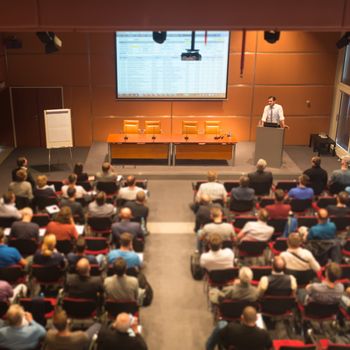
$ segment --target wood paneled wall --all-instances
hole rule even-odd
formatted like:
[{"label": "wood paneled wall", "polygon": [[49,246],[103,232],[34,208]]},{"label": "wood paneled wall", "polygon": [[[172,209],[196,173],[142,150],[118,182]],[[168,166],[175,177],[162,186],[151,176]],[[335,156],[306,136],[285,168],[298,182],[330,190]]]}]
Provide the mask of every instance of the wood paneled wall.
[{"label": "wood paneled wall", "polygon": [[231,34],[229,82],[227,101],[205,102],[136,101],[132,102],[115,100],[114,33],[56,33],[63,40],[63,47],[58,53],[47,55],[43,53],[43,46],[33,33],[19,33],[15,34],[23,41],[23,49],[7,50],[8,67],[7,78],[9,86],[64,86],[64,107],[72,109],[75,146],[88,146],[93,141],[105,141],[108,133],[121,131],[123,118],[141,118],[141,127],[144,120],[160,120],[164,132],[180,132],[183,119],[198,119],[201,125],[205,119],[220,120],[224,132],[230,130],[242,141],[255,139],[255,129],[268,95],[275,95],[283,106],[290,129],[287,133],[286,142],[290,144],[307,144],[310,132],[328,131],[332,102],[332,97],[337,58],[335,43],[340,35],[336,33],[298,32],[282,32],[280,40],[272,45],[264,41],[262,32],[251,31],[247,33],[244,75],[240,77],[239,71],[242,34],[238,31]]}]

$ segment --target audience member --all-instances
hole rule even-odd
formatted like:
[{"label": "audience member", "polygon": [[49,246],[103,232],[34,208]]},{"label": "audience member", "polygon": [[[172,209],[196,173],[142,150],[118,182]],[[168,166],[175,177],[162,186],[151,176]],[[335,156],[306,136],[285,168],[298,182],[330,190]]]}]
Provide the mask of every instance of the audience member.
[{"label": "audience member", "polygon": [[73,173],[77,176],[77,182],[84,182],[88,181],[88,174],[85,172],[83,172],[83,164],[79,162],[74,165]]},{"label": "audience member", "polygon": [[211,207],[211,217],[213,222],[204,225],[202,229],[198,231],[198,248],[201,252],[202,246],[201,242],[204,242],[204,244],[209,240],[211,235],[215,233],[220,235],[223,241],[233,241],[235,236],[235,235],[232,223],[223,222],[223,210],[219,207]]},{"label": "audience member", "polygon": [[144,191],[138,191],[136,195],[136,200],[134,201],[127,201],[124,206],[130,208],[132,213],[132,217],[138,222],[140,222],[143,220],[144,224],[147,225],[147,220],[149,212],[149,207],[145,204],[146,200],[146,195]]},{"label": "audience member", "polygon": [[98,299],[99,294],[103,292],[102,283],[102,278],[99,276],[91,276],[90,273],[91,267],[89,261],[85,258],[81,258],[77,263],[75,268],[76,272],[72,274],[68,274],[64,290],[66,296],[76,298]]},{"label": "audience member", "polygon": [[139,268],[141,265],[141,261],[138,254],[134,253],[132,245],[133,237],[130,233],[125,233],[120,234],[120,249],[115,249],[110,251],[108,255],[108,264],[113,264],[113,263],[117,258],[122,257],[125,261],[127,265],[127,268]]},{"label": "audience member", "polygon": [[211,217],[211,209],[213,205],[212,205],[210,196],[206,194],[202,194],[202,195],[199,202],[197,203],[197,207],[195,211],[195,224],[194,231],[196,232],[200,229],[206,224],[211,222],[212,218]]},{"label": "audience member", "polygon": [[76,191],[75,195],[77,199],[83,198],[88,194],[84,188],[80,185],[76,185],[77,179],[77,175],[75,174],[70,174],[67,179],[67,184],[62,186],[61,190],[62,192],[62,196],[64,197],[68,197],[67,192],[68,189],[70,188],[74,188]]},{"label": "audience member", "polygon": [[33,264],[36,264],[44,266],[57,266],[61,268],[65,268],[65,260],[63,255],[56,250],[56,238],[54,234],[49,234],[44,237],[43,242],[40,250],[36,252],[33,258]]},{"label": "audience member", "polygon": [[134,201],[136,200],[136,196],[139,191],[144,191],[144,189],[140,187],[136,186],[136,179],[134,176],[130,175],[127,178],[125,183],[126,187],[121,187],[118,193],[118,199],[121,199],[125,201]]},{"label": "audience member", "polygon": [[116,182],[118,177],[116,172],[114,172],[114,170],[109,162],[104,162],[102,165],[102,170],[101,172],[97,172],[95,176],[95,183],[102,182]]},{"label": "audience member", "polygon": [[333,171],[330,178],[329,185],[330,188],[333,193],[337,193],[344,190],[347,186],[350,186],[350,171],[349,167],[350,163],[350,158],[348,157],[344,157],[341,161],[341,165],[340,169],[336,170]]},{"label": "audience member", "polygon": [[330,221],[329,220],[328,215],[328,211],[325,209],[319,209],[317,213],[318,223],[310,228],[307,236],[307,240],[326,240],[335,239],[336,237],[336,227],[334,223]]},{"label": "audience member", "polygon": [[88,207],[88,216],[93,217],[111,217],[116,214],[116,208],[110,203],[106,203],[106,193],[102,191],[97,194],[95,201],[91,202]]},{"label": "audience member", "polygon": [[32,185],[27,180],[27,174],[26,170],[22,169],[21,169],[16,172],[16,180],[11,182],[9,185],[8,190],[13,192],[17,197],[21,197],[26,198],[31,201],[33,198]]},{"label": "audience member", "polygon": [[281,189],[277,189],[274,193],[275,197],[275,203],[270,205],[268,205],[264,208],[267,210],[270,219],[287,218],[291,210],[291,206],[288,204],[284,204],[285,195],[284,191]]},{"label": "audience member", "polygon": [[144,234],[141,227],[140,223],[134,222],[131,221],[132,214],[130,208],[125,207],[120,210],[119,217],[120,221],[112,224],[112,239],[114,243],[118,243],[120,235],[125,232],[132,234],[133,238],[139,237],[143,237]]},{"label": "audience member", "polygon": [[72,215],[76,220],[78,223],[83,224],[85,223],[85,217],[82,204],[81,203],[76,201],[76,189],[73,187],[69,187],[67,190],[67,198],[62,197],[61,201],[60,202],[61,207],[68,207],[71,209]]},{"label": "audience member", "polygon": [[206,253],[203,253],[200,258],[200,265],[208,271],[226,269],[233,268],[234,256],[232,249],[226,248],[222,250],[222,239],[220,235],[213,233],[209,239],[209,246],[210,250]]},{"label": "audience member", "polygon": [[52,321],[55,329],[50,329],[47,333],[45,338],[44,345],[45,350],[65,350],[69,349],[80,350],[86,350],[90,342],[89,338],[86,332],[81,331],[77,331],[71,332],[69,325],[69,321],[66,312],[63,310],[57,310],[54,314]]},{"label": "audience member", "polygon": [[254,200],[255,196],[255,192],[254,189],[249,187],[249,178],[246,176],[241,176],[239,180],[239,186],[237,187],[232,188],[230,197],[230,201],[250,201]]},{"label": "audience member", "polygon": [[312,164],[311,168],[307,169],[303,173],[309,177],[309,186],[314,190],[314,194],[316,195],[320,195],[326,188],[328,180],[328,176],[327,171],[326,171],[322,168],[321,167],[321,158],[317,156],[313,156],[311,160],[311,164]]},{"label": "audience member", "polygon": [[27,266],[27,261],[24,259],[22,257],[16,248],[12,247],[7,246],[9,245],[4,244],[4,232],[2,228],[0,228],[0,268],[4,268],[10,266],[10,265],[19,264],[23,266]]},{"label": "audience member", "polygon": [[16,168],[12,170],[12,181],[17,181],[17,171],[22,169],[26,171],[27,175],[27,180],[31,185],[34,190],[35,184],[35,182],[31,173],[29,170],[28,165],[28,161],[26,157],[24,157],[22,156],[17,158],[17,166]]},{"label": "audience member", "polygon": [[350,209],[347,205],[349,202],[349,195],[346,191],[342,191],[337,194],[337,204],[335,205],[328,205],[327,208],[326,208],[330,216],[335,216],[340,217],[348,215],[350,215]]},{"label": "audience member", "polygon": [[25,297],[27,294],[28,289],[26,285],[22,283],[18,284],[17,285],[13,287],[6,281],[0,280],[0,300],[1,302],[12,303],[19,296]]},{"label": "audience member", "polygon": [[123,258],[119,257],[114,261],[113,266],[115,275],[105,278],[104,283],[104,288],[107,299],[108,298],[116,300],[121,300],[138,301],[139,295],[139,285],[138,281],[136,277],[126,275],[127,264]]},{"label": "audience member", "polygon": [[31,208],[27,207],[26,207],[21,210],[22,218],[22,220],[13,222],[10,233],[9,238],[12,239],[21,239],[28,240],[33,239],[38,242],[39,236],[39,225],[31,222],[33,216],[33,212]]},{"label": "audience member", "polygon": [[24,310],[20,305],[12,304],[9,308],[6,315],[7,322],[7,326],[0,328],[0,347],[10,350],[36,350],[40,342],[44,337],[46,333],[46,329],[33,320],[32,315]]},{"label": "audience member", "polygon": [[236,350],[245,350],[249,349],[260,350],[273,350],[273,344],[269,333],[264,329],[258,327],[256,323],[257,321],[257,313],[254,307],[248,306],[243,311],[240,324],[236,323],[229,323],[226,321],[219,321],[206,343],[206,350],[214,350],[218,343],[226,349],[233,348]]},{"label": "audience member", "polygon": [[20,219],[22,216],[18,209],[16,208],[15,203],[16,199],[15,194],[11,191],[7,191],[3,196],[0,203],[0,217],[12,217],[16,219]]},{"label": "audience member", "polygon": [[[75,247],[75,251],[67,254],[67,259],[69,267],[69,272],[74,272],[77,263],[80,259],[85,258],[89,261],[89,263],[94,265],[98,265],[99,263],[95,256],[91,255],[85,255],[86,246],[86,242],[84,237],[83,236],[79,236],[76,242]],[[100,262],[101,265],[101,261]]]},{"label": "audience member", "polygon": [[199,188],[196,194],[196,201],[199,202],[202,195],[204,194],[209,195],[213,203],[219,203],[224,206],[226,202],[227,198],[227,192],[223,184],[219,183],[217,177],[217,173],[213,171],[209,171],[207,175],[208,182],[200,184]]},{"label": "audience member", "polygon": [[265,170],[267,165],[267,162],[263,159],[259,159],[257,162],[256,167],[256,171],[254,172],[248,173],[249,182],[251,189],[252,187],[255,191],[255,195],[269,195],[273,180],[273,177],[271,172]]},{"label": "audience member", "polygon": [[285,270],[286,264],[283,258],[279,256],[275,256],[273,262],[271,275],[261,277],[258,287],[259,294],[261,295],[284,296],[288,296],[295,293],[297,289],[297,281],[293,275],[284,274]]},{"label": "audience member", "polygon": [[79,237],[73,220],[72,213],[70,208],[65,206],[61,208],[52,221],[47,225],[46,232],[52,234],[56,236],[57,240],[70,240],[74,239],[75,240]]},{"label": "audience member", "polygon": [[138,325],[137,318],[129,314],[125,313],[120,313],[116,318],[114,322],[109,325],[103,325],[98,334],[97,343],[97,350],[111,350],[115,349],[136,350],[148,350],[147,346],[144,340],[138,331]]},{"label": "audience member", "polygon": [[246,240],[264,241],[268,241],[272,236],[274,231],[274,227],[267,225],[268,217],[268,212],[264,209],[260,209],[257,216],[258,220],[256,221],[248,221],[243,227],[236,238],[241,241]]},{"label": "audience member", "polygon": [[36,186],[33,189],[33,194],[35,198],[42,197],[56,197],[56,193],[52,187],[47,185],[47,183],[48,179],[46,175],[38,175],[37,178],[36,182]]},{"label": "audience member", "polygon": [[290,233],[287,240],[288,248],[286,251],[281,253],[280,255],[284,260],[286,264],[286,269],[289,271],[296,271],[301,272],[305,271],[312,270],[316,272],[320,271],[320,265],[316,260],[313,255],[309,250],[302,248],[302,239],[299,233]]},{"label": "audience member", "polygon": [[307,188],[308,181],[309,183],[309,178],[308,176],[303,174],[299,176],[298,181],[298,185],[295,187],[289,190],[288,195],[289,198],[304,200],[312,199],[314,195],[314,192],[312,188],[308,187]]}]

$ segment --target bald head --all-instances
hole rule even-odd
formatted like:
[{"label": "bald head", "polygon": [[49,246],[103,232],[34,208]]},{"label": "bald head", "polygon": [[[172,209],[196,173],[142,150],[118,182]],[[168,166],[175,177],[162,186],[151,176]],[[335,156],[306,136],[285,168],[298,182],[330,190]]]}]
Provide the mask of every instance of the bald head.
[{"label": "bald head", "polygon": [[283,272],[285,269],[285,262],[283,258],[279,256],[276,256],[273,261],[273,270],[276,272]]},{"label": "bald head", "polygon": [[22,307],[21,306],[17,304],[14,304],[10,306],[7,312],[6,317],[9,325],[15,327],[17,327],[21,325],[23,320],[24,315],[24,311]]},{"label": "bald head", "polygon": [[257,318],[257,313],[255,308],[251,306],[247,306],[243,311],[242,316],[242,322],[247,325],[252,326],[254,326],[256,322]]},{"label": "bald head", "polygon": [[84,276],[89,276],[90,272],[90,266],[89,262],[86,258],[82,258],[77,262],[76,266],[76,270],[79,275]]},{"label": "bald head", "polygon": [[126,220],[131,219],[132,215],[132,213],[130,209],[130,208],[125,207],[121,209],[120,214],[120,218]]},{"label": "bald head", "polygon": [[119,331],[119,332],[126,333],[128,330],[130,326],[131,320],[129,314],[125,313],[120,313],[116,318],[114,324],[113,322],[113,327]]},{"label": "bald head", "polygon": [[317,214],[318,218],[320,222],[326,222],[328,219],[328,211],[326,209],[322,208],[321,210],[320,208]]}]

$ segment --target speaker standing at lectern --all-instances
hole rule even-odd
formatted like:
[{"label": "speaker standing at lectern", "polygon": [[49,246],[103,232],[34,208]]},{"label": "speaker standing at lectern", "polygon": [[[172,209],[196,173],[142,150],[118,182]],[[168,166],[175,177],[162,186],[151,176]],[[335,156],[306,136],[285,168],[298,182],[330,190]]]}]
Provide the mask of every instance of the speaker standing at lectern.
[{"label": "speaker standing at lectern", "polygon": [[275,127],[288,128],[288,127],[285,123],[285,119],[283,110],[282,106],[276,103],[276,97],[274,96],[269,96],[268,99],[268,105],[265,106],[262,117],[259,123],[260,126]]}]

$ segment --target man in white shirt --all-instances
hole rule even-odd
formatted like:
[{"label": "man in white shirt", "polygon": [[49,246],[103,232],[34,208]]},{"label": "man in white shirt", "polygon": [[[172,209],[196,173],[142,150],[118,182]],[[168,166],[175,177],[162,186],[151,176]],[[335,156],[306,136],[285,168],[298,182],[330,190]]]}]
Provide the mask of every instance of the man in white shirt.
[{"label": "man in white shirt", "polygon": [[68,182],[65,186],[64,184],[61,189],[62,193],[62,197],[68,197],[67,190],[71,187],[75,188],[76,191],[75,196],[78,199],[83,198],[87,193],[85,189],[81,186],[80,185],[76,185],[77,179],[77,175],[75,174],[70,174],[68,177]]},{"label": "man in white shirt", "polygon": [[223,206],[226,202],[227,196],[227,192],[223,184],[217,182],[217,173],[213,171],[209,171],[207,177],[208,175],[208,182],[204,183],[201,184],[196,194],[196,201],[199,202],[202,195],[205,194],[209,195],[213,203],[214,202],[220,202]]},{"label": "man in white shirt", "polygon": [[259,124],[261,126],[263,126],[265,122],[270,123],[278,124],[283,128],[288,127],[286,126],[284,121],[285,119],[283,110],[282,106],[276,103],[276,97],[274,96],[269,96],[268,99],[268,105],[265,106],[262,117]]},{"label": "man in white shirt", "polygon": [[203,253],[200,258],[200,263],[201,267],[202,267],[208,271],[217,270],[221,270],[226,269],[233,268],[234,254],[232,250],[228,248],[222,249],[222,237],[218,234],[212,234],[209,241],[210,250],[207,253]]},{"label": "man in white shirt", "polygon": [[126,187],[122,187],[119,191],[118,196],[119,199],[122,199],[126,201],[134,201],[136,200],[136,196],[139,191],[144,191],[144,189],[140,187],[136,186],[136,179],[133,175],[129,175],[126,180]]},{"label": "man in white shirt", "polygon": [[274,227],[268,225],[267,223],[269,215],[266,209],[260,209],[258,213],[258,221],[248,221],[239,233],[237,239],[241,241],[245,240],[264,241],[268,241],[271,237],[274,231]]}]

